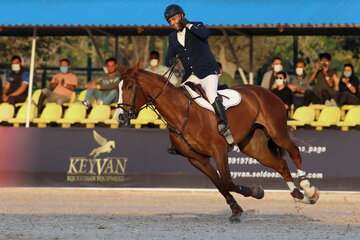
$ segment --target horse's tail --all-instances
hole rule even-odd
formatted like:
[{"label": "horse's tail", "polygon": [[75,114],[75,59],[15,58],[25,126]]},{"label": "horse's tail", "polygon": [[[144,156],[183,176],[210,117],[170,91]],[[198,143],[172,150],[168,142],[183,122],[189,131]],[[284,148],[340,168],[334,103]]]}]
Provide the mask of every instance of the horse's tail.
[{"label": "horse's tail", "polygon": [[269,138],[268,143],[268,147],[270,151],[275,157],[279,158],[283,158],[284,154],[285,154],[285,150],[277,145],[271,138]]}]

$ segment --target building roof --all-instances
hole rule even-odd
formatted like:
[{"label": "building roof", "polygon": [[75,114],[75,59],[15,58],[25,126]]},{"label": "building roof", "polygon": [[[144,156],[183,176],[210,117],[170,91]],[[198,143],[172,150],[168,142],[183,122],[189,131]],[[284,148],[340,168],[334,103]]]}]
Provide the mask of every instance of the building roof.
[{"label": "building roof", "polygon": [[211,29],[213,34],[222,34],[221,29],[226,29],[230,35],[238,34],[257,35],[319,35],[342,34],[356,35],[360,33],[360,15],[358,11],[360,7],[360,0],[270,0],[185,0],[181,1],[155,0],[151,1],[147,0],[0,0],[0,35],[16,35],[31,36],[35,26],[38,30],[38,35],[87,35],[85,28],[92,28],[94,34],[101,35],[108,33],[115,35],[161,35],[168,34],[171,30],[163,17],[164,9],[170,4],[176,3],[183,7],[189,20],[204,22]]}]

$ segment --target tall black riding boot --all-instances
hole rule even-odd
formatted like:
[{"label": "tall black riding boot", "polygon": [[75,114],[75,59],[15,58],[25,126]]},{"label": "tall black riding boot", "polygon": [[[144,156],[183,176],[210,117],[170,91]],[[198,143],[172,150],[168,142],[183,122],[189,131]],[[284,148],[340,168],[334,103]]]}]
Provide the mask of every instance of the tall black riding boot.
[{"label": "tall black riding boot", "polygon": [[234,140],[231,132],[229,126],[226,115],[225,109],[221,101],[220,101],[217,97],[212,105],[214,108],[215,112],[219,118],[218,127],[218,129],[221,135],[223,135],[228,143],[229,144],[233,144],[234,142]]},{"label": "tall black riding boot", "polygon": [[46,95],[42,93],[41,94],[39,97],[38,103],[37,106],[38,114],[40,114],[40,112],[41,112],[43,108],[44,102],[46,99]]}]

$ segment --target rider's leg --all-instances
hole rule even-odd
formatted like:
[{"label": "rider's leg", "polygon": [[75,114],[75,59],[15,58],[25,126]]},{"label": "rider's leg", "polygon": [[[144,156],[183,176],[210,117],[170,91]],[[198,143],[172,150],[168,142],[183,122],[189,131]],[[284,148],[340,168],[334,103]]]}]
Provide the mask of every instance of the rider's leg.
[{"label": "rider's leg", "polygon": [[226,115],[225,109],[222,103],[217,97],[218,76],[216,75],[210,75],[205,78],[201,80],[201,85],[204,90],[209,101],[212,105],[214,108],[215,112],[219,118],[218,128],[221,135],[223,135],[229,144],[233,144],[234,140],[229,128],[229,126]]}]

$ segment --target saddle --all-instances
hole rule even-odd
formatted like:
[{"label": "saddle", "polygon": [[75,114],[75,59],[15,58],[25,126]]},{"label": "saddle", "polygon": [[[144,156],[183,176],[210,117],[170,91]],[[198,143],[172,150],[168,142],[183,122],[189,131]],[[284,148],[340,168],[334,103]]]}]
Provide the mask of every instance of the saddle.
[{"label": "saddle", "polygon": [[[192,82],[186,82],[185,85],[189,86],[192,90],[196,92],[196,93],[207,101],[209,101],[204,90],[201,86],[201,84],[195,84]],[[217,92],[217,96],[220,101],[223,102],[222,95],[219,94],[219,92]]]}]

